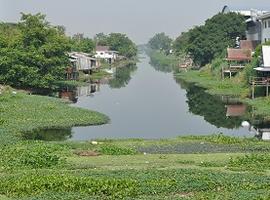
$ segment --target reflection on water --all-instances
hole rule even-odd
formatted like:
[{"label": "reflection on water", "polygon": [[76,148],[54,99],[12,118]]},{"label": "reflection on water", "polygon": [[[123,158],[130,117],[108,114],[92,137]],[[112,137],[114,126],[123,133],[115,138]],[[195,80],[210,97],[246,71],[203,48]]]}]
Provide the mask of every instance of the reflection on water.
[{"label": "reflection on water", "polygon": [[[98,111],[109,116],[112,123],[103,126],[77,127],[63,131],[57,130],[48,130],[27,135],[26,138],[31,139],[60,140],[68,139],[75,140],[88,140],[98,138],[168,138],[191,134],[203,135],[223,132],[224,134],[234,136],[243,136],[252,137],[266,131],[264,127],[259,127],[258,123],[254,123],[251,109],[237,100],[229,97],[225,97],[213,96],[205,92],[205,90],[192,84],[188,84],[180,80],[174,80],[172,73],[163,73],[164,69],[159,67],[154,68],[149,64],[149,57],[142,57],[140,63],[136,66],[130,66],[116,69],[111,79],[104,79],[93,81],[86,86],[75,88],[65,88],[59,92],[59,97],[73,102],[75,107],[80,107]],[[253,126],[253,128],[241,127],[242,121],[249,121]],[[264,133],[261,138],[265,138]]]},{"label": "reflection on water", "polygon": [[235,129],[240,127],[243,120],[244,120],[245,110],[245,105],[239,104],[231,104],[227,105],[222,101],[220,97],[211,95],[205,92],[204,88],[197,87],[191,84],[187,89],[187,98],[188,98],[187,102],[189,107],[189,111],[196,115],[203,116],[205,120],[211,124],[215,125],[216,127],[221,128]]},{"label": "reflection on water", "polygon": [[71,128],[66,128],[68,129],[46,129],[36,130],[29,132],[27,132],[23,133],[23,138],[27,140],[36,140],[53,141],[63,141],[71,138],[72,137],[72,133]]},{"label": "reflection on water", "polygon": [[137,66],[135,65],[127,65],[129,66],[118,68],[117,67],[113,77],[109,82],[109,86],[112,88],[119,88],[126,87],[129,82],[131,79],[131,74],[137,70]]}]

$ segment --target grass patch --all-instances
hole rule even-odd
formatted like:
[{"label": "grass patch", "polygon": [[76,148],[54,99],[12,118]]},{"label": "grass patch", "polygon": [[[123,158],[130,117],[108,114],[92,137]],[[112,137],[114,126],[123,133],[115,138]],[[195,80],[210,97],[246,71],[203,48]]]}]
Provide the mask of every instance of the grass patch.
[{"label": "grass patch", "polygon": [[204,71],[188,70],[190,71],[175,74],[176,79],[179,78],[185,81],[192,83],[194,83],[199,86],[205,88],[208,93],[215,95],[225,95],[237,97],[244,97],[248,96],[249,92],[249,90],[247,86],[242,82],[237,79],[231,78],[233,79],[227,79],[221,80],[221,79],[217,77],[213,77],[208,71]]},{"label": "grass patch", "polygon": [[71,107],[60,100],[59,99],[41,96],[32,95],[28,95],[24,93],[11,90],[8,90],[0,95],[0,117],[1,121],[0,130],[5,133],[5,136],[12,135],[21,136],[23,132],[29,132],[34,130],[54,128],[69,128],[74,126],[95,125],[103,124],[108,122],[109,118],[106,116],[97,112],[91,111],[84,109]]},{"label": "grass patch", "polygon": [[249,170],[262,171],[269,170],[270,168],[270,157],[269,153],[253,153],[251,154],[247,154],[243,156],[237,157],[233,159],[230,160],[229,165],[230,167],[235,168],[239,168],[242,170]]},{"label": "grass patch", "polygon": [[137,153],[138,152],[134,149],[133,148],[121,147],[113,145],[102,145],[99,149],[98,151],[103,154],[108,155],[133,155]]},{"label": "grass patch", "polygon": [[0,150],[0,164],[3,168],[8,169],[31,168],[29,169],[48,168],[58,166],[65,163],[64,158],[60,157],[58,151],[62,154],[65,150],[63,147],[51,144],[40,142],[28,142],[26,143],[19,143],[12,145],[10,145]]}]

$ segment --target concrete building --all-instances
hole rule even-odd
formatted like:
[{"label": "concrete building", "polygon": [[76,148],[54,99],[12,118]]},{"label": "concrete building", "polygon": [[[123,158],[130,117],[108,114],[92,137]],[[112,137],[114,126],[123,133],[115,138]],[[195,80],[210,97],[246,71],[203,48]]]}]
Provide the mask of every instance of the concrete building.
[{"label": "concrete building", "polygon": [[270,13],[266,11],[256,10],[257,9],[245,10],[230,10],[228,6],[224,6],[222,13],[226,13],[233,12],[240,14],[244,16],[246,20],[246,26],[247,24],[246,31],[246,39],[251,41],[255,41],[259,43],[264,43],[266,39],[270,38],[269,34],[270,30],[270,21],[268,25],[268,22],[270,14]]},{"label": "concrete building", "polygon": [[258,17],[259,21],[260,19],[261,25],[261,39],[262,43],[264,43],[268,41],[270,41],[270,12],[266,13]]}]

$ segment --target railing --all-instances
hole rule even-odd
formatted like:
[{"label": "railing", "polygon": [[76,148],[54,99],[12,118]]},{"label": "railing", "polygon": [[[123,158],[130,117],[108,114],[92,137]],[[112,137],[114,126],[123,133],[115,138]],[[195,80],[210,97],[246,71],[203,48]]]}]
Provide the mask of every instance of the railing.
[{"label": "railing", "polygon": [[253,85],[270,85],[270,77],[250,77],[249,79],[249,83]]}]

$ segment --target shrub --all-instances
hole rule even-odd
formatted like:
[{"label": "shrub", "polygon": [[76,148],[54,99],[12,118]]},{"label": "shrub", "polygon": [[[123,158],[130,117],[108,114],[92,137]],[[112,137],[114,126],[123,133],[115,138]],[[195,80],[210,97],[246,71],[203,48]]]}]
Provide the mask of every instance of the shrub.
[{"label": "shrub", "polygon": [[133,155],[137,153],[137,151],[135,149],[131,148],[124,147],[120,147],[112,145],[102,145],[100,149],[99,150],[100,153],[108,155]]},{"label": "shrub", "polygon": [[261,171],[266,170],[270,168],[270,157],[269,153],[251,153],[253,154],[248,154],[244,156],[235,158],[236,159],[231,159],[229,163],[229,166],[235,168],[233,167],[249,170],[256,170]]},{"label": "shrub", "polygon": [[72,192],[78,192],[81,194],[86,194],[94,196],[98,196],[103,199],[102,197],[109,197],[113,199],[121,199],[127,196],[136,196],[137,190],[137,185],[136,181],[129,179],[103,178],[97,178],[82,176],[76,176],[68,174],[57,174],[45,175],[37,173],[28,174],[28,175],[3,177],[1,178],[0,187],[0,193],[5,195],[23,197],[23,196],[38,195],[48,192],[61,192],[65,193]]},{"label": "shrub", "polygon": [[38,142],[28,144],[20,143],[8,146],[4,149],[0,149],[0,165],[7,169],[20,168],[31,168],[35,169],[40,168],[49,168],[61,164],[59,163],[64,163],[64,159],[61,158],[56,152],[56,148],[52,145],[48,145],[44,143]]}]

